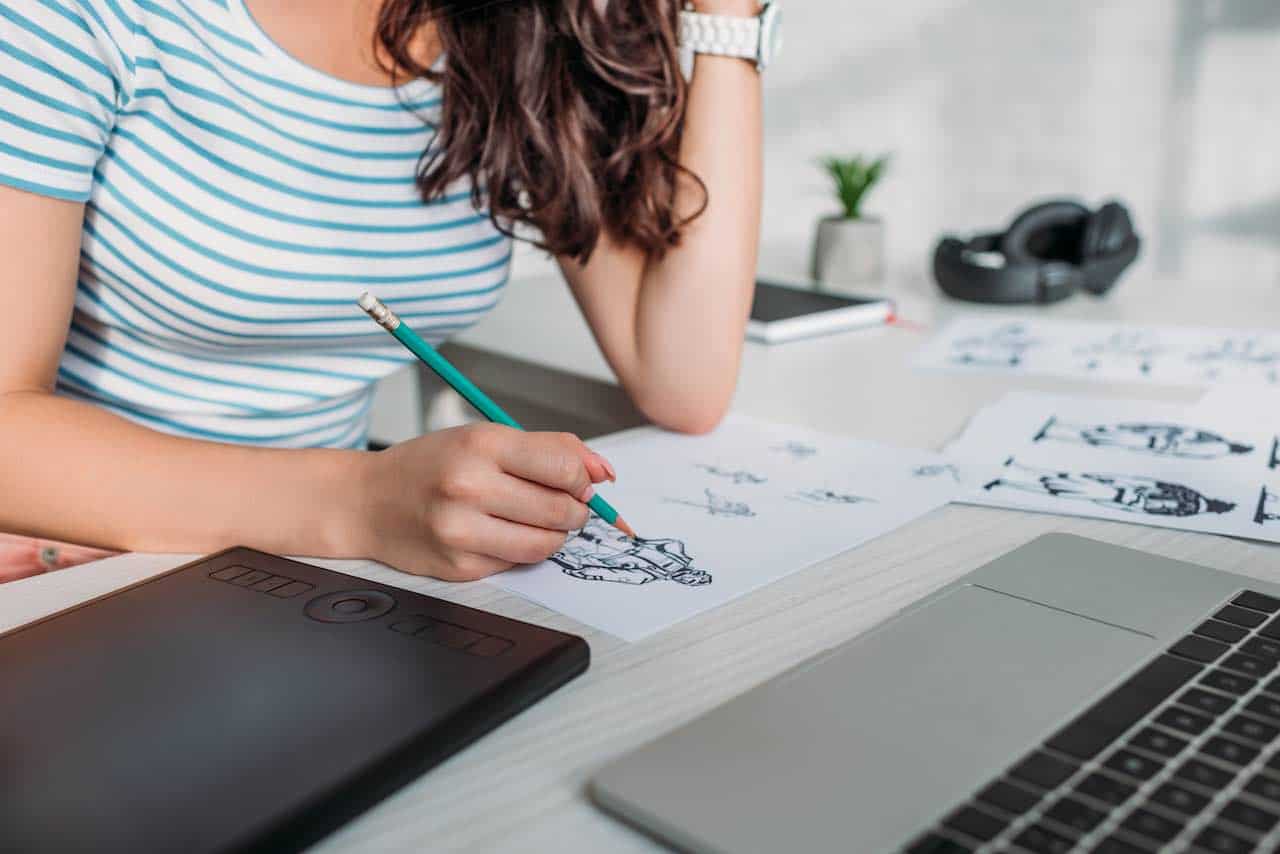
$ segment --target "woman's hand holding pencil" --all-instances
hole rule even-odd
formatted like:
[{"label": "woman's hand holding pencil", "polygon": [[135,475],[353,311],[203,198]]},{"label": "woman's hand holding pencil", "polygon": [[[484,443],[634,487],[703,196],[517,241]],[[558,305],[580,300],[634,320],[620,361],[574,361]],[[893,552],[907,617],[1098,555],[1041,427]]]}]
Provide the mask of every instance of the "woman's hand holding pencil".
[{"label": "woman's hand holding pencil", "polygon": [[362,512],[358,551],[407,572],[458,581],[478,579],[519,565],[544,560],[564,545],[567,534],[586,523],[595,483],[615,479],[611,465],[572,434],[529,433],[497,424],[482,423],[433,433],[369,455],[359,484]]}]

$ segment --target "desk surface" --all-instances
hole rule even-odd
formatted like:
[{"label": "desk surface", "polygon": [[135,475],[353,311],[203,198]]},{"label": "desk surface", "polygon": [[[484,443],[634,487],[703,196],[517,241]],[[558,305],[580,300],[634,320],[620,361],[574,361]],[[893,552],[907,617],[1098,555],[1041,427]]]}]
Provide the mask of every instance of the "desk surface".
[{"label": "desk surface", "polygon": [[[1108,522],[951,505],[881,538],[636,644],[626,644],[484,584],[454,585],[412,578],[366,562],[314,561],[346,572],[585,635],[593,647],[593,666],[585,675],[323,841],[318,850],[617,851],[655,851],[653,842],[593,809],[583,792],[587,780],[601,765],[807,658],[859,634],[932,590],[1043,532],[1065,531],[1274,581],[1275,547],[1232,539]],[[1191,401],[1197,389],[1090,384],[1041,378],[1023,379],[916,373],[906,363],[925,333],[887,328],[768,348],[749,345],[735,407],[746,414],[900,444],[935,448],[961,428],[969,414],[1007,390],[1020,388]],[[462,338],[466,345],[512,359],[509,376],[513,389],[521,384],[521,362],[602,380],[610,378],[562,284],[527,280],[517,285],[494,316]],[[1050,310],[1051,316],[1254,327],[1280,316],[1280,288],[1273,284],[1126,282],[1110,300],[1079,299]],[[0,631],[176,565],[185,559],[173,556],[129,555],[0,587]],[[957,310],[920,290],[898,293],[905,318],[928,325]]]}]

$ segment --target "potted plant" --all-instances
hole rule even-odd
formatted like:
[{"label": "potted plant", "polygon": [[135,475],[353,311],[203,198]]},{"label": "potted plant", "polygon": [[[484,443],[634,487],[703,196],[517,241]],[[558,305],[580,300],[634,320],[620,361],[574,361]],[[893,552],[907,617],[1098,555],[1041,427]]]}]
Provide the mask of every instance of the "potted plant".
[{"label": "potted plant", "polygon": [[858,155],[846,158],[828,157],[821,160],[821,165],[834,182],[836,194],[842,208],[842,214],[825,217],[819,222],[813,250],[811,277],[827,290],[852,290],[859,286],[881,281],[884,271],[884,226],[878,218],[862,216],[861,209],[862,201],[884,174],[889,158],[887,154],[874,159]]}]

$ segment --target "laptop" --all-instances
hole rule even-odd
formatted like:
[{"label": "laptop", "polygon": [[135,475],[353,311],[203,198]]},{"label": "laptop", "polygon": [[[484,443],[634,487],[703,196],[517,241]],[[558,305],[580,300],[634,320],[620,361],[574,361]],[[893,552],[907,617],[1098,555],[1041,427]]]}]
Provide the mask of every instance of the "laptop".
[{"label": "laptop", "polygon": [[158,852],[291,851],[303,848],[586,670],[590,653],[583,639],[370,581],[244,548],[235,547],[0,636],[0,852]]},{"label": "laptop", "polygon": [[604,768],[593,780],[591,793],[600,806],[681,849],[699,852],[1034,852],[1273,851],[1280,843],[1280,585],[1072,536],[1046,535],[971,573],[861,636],[789,671]]}]

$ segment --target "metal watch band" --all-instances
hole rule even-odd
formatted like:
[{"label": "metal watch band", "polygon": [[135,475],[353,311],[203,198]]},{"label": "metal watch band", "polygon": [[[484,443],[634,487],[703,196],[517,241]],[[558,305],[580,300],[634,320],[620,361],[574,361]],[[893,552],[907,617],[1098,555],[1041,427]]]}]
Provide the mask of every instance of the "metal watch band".
[{"label": "metal watch band", "polygon": [[683,10],[680,14],[681,25],[680,42],[682,49],[698,53],[757,60],[760,49],[760,20],[756,17],[737,17],[706,14]]}]

